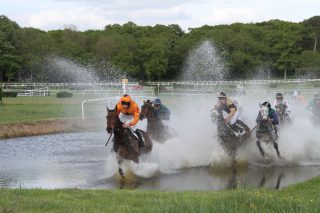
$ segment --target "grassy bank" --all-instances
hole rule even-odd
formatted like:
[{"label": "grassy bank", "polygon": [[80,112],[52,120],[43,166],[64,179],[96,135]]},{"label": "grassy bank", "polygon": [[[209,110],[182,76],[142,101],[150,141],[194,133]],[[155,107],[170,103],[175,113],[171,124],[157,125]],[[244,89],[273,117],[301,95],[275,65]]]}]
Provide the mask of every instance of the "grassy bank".
[{"label": "grassy bank", "polygon": [[0,124],[9,123],[30,122],[34,121],[55,119],[76,117],[80,117],[81,113],[81,99],[58,99],[55,97],[18,97],[16,98],[3,98],[3,103],[0,107],[1,116],[0,117]]},{"label": "grassy bank", "polygon": [[91,131],[97,131],[101,130],[102,124],[94,120],[88,120],[84,121],[80,119],[58,119],[56,120],[47,120],[41,121],[27,122],[4,124],[0,124],[0,139],[5,139],[10,138],[30,136],[49,134],[55,133],[68,132]]},{"label": "grassy bank", "polygon": [[33,190],[17,189],[13,190],[5,189],[0,190],[0,212],[320,212],[320,176],[307,182],[295,185],[278,191],[274,190],[260,189],[241,189],[221,191],[195,192],[178,192],[156,191],[115,190],[79,190],[75,189],[57,190],[49,190],[31,189]]},{"label": "grassy bank", "polygon": [[59,99],[55,97],[18,97],[16,98],[3,98],[3,102],[0,106],[0,138],[10,138],[14,137],[38,135],[61,132],[66,132],[82,130],[86,131],[96,127],[98,125],[102,126],[105,121],[105,103],[87,103],[85,109],[86,120],[84,122],[81,118],[81,106],[82,98],[77,97],[73,98]]}]

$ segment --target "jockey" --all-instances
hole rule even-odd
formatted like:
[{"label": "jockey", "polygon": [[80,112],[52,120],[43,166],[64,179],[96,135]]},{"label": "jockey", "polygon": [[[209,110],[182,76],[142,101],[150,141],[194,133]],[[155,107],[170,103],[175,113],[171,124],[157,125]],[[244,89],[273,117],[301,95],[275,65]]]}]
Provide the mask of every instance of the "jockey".
[{"label": "jockey", "polygon": [[314,97],[314,99],[310,101],[307,107],[307,110],[314,112],[317,112],[319,110],[320,104],[320,96],[319,94],[315,94]]},{"label": "jockey", "polygon": [[154,103],[155,115],[157,119],[165,120],[169,120],[170,118],[171,111],[170,113],[170,111],[166,106],[162,104],[161,100],[158,98],[156,99],[155,99]]},{"label": "jockey", "polygon": [[222,110],[228,113],[228,114],[225,119],[225,123],[230,126],[236,136],[241,136],[247,133],[245,131],[241,126],[236,123],[238,119],[239,115],[239,113],[236,106],[232,100],[228,98],[224,92],[220,92],[218,98],[219,101],[216,107],[222,107]]},{"label": "jockey", "polygon": [[116,106],[116,112],[119,117],[120,120],[123,124],[123,128],[129,128],[136,137],[138,138],[140,147],[141,146],[143,146],[142,136],[140,135],[139,131],[136,131],[136,124],[138,123],[140,110],[136,102],[133,101],[129,95],[125,94],[120,99]]},{"label": "jockey", "polygon": [[304,96],[301,92],[302,91],[294,91],[293,98],[296,103],[306,106],[307,104],[307,102]]},{"label": "jockey", "polygon": [[289,117],[289,115],[291,111],[290,106],[288,102],[289,101],[284,100],[283,94],[281,93],[277,93],[276,96],[276,101],[274,103],[275,108],[277,108],[279,104],[283,104],[285,107],[285,114],[286,112],[285,116],[288,117]]}]

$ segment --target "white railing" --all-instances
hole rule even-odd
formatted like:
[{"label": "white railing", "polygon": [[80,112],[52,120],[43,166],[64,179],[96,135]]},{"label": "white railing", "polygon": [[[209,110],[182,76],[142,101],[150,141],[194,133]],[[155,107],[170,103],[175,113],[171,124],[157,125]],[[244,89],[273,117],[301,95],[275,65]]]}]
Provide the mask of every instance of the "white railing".
[{"label": "white railing", "polygon": [[50,94],[49,91],[48,87],[44,87],[46,88],[42,88],[27,90],[22,91],[24,92],[18,92],[17,96],[48,96]]},{"label": "white railing", "polygon": [[[110,104],[111,100],[113,100],[113,104],[115,105],[119,100],[121,96],[121,94],[118,96],[114,96],[106,98],[92,99],[83,100],[81,103],[82,115],[82,119],[85,120],[85,103],[90,102],[94,102],[107,101],[107,106],[108,108],[112,108]],[[151,100],[155,99],[157,97],[151,96],[144,96],[146,95],[136,96],[132,95],[131,98],[137,102],[139,104],[143,103],[142,102],[142,100],[150,99]]]},{"label": "white railing", "polygon": [[[277,79],[271,80],[246,80],[224,81],[178,81],[156,82],[145,82],[145,84],[152,86],[162,86],[183,85],[204,85],[202,86],[209,85],[239,85],[254,84],[252,85],[259,84],[275,84],[290,83],[313,82],[320,82],[320,79]],[[122,82],[115,82],[93,83],[39,83],[0,83],[0,84],[3,89],[8,88],[33,88],[40,87],[59,88],[57,89],[64,88],[85,88],[83,87],[90,88],[96,88],[113,87],[122,88]],[[140,84],[137,82],[131,82],[127,84],[127,87],[132,87],[137,86]]]},{"label": "white railing", "polygon": [[311,82],[316,82],[320,81],[320,79],[285,79],[279,80],[281,79],[276,79],[274,80],[245,80],[225,81],[182,81],[162,82],[146,82],[146,84],[153,86],[170,86],[175,84],[176,85],[197,85],[201,86],[210,85],[234,85],[259,84],[273,84],[292,83]]}]

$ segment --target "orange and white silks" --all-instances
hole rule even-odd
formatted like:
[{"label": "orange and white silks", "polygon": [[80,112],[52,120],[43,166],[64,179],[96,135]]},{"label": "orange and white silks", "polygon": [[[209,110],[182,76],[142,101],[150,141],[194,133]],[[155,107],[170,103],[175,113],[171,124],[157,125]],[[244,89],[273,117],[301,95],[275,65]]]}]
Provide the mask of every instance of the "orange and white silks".
[{"label": "orange and white silks", "polygon": [[[130,96],[126,95],[128,96],[123,96],[117,104],[117,114],[119,117],[120,113],[121,113],[125,115],[131,115],[133,116],[133,120],[128,124],[131,126],[133,126],[137,124],[139,120],[140,109],[139,108],[137,104],[132,100],[131,100]],[[131,104],[129,106],[127,109],[123,108],[122,104],[120,103],[123,102],[123,101]]]}]

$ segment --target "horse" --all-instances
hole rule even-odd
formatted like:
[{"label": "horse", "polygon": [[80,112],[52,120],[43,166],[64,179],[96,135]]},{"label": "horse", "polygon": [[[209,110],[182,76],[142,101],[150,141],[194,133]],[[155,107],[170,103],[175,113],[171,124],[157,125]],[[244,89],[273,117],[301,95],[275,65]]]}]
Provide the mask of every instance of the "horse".
[{"label": "horse", "polygon": [[149,100],[146,101],[144,101],[144,103],[141,107],[140,117],[139,115],[140,120],[147,119],[147,127],[146,131],[149,136],[153,139],[161,143],[162,143],[170,138],[174,138],[177,134],[175,130],[171,128],[166,125],[164,125],[161,119],[157,119],[155,114],[155,110],[153,105],[153,102]]},{"label": "horse", "polygon": [[265,153],[261,145],[261,141],[268,143],[272,142],[279,158],[281,158],[277,142],[276,141],[277,137],[276,128],[272,123],[272,122],[268,117],[268,112],[269,110],[267,106],[261,106],[263,105],[260,106],[259,115],[260,119],[257,120],[256,133],[256,139],[257,139],[256,143],[262,156],[264,157]]},{"label": "horse", "polygon": [[217,135],[220,143],[224,149],[234,161],[235,163],[235,159],[237,154],[238,149],[246,142],[247,142],[251,134],[250,128],[242,121],[241,120],[237,120],[236,124],[241,126],[244,129],[246,133],[240,137],[236,136],[230,126],[227,124],[225,122],[223,115],[222,107],[216,107],[215,109],[211,110],[211,119],[213,123],[217,124]]},{"label": "horse", "polygon": [[146,132],[142,131],[143,130],[138,130],[141,135],[143,136],[144,140],[144,146],[139,145],[139,141],[138,139],[129,128],[124,128],[122,125],[124,124],[120,120],[116,112],[116,108],[111,110],[107,107],[107,117],[106,115],[107,123],[107,132],[110,134],[114,134],[113,143],[113,149],[117,155],[117,158],[119,166],[119,173],[123,179],[124,175],[121,165],[124,159],[131,160],[135,162],[135,163],[139,163],[139,156],[142,154],[146,154],[151,152],[153,145],[152,141]]},{"label": "horse", "polygon": [[287,111],[287,107],[286,105],[282,103],[279,103],[275,105],[275,107],[276,113],[279,119],[280,124],[283,125],[290,124],[291,122],[291,120],[289,116]]}]

